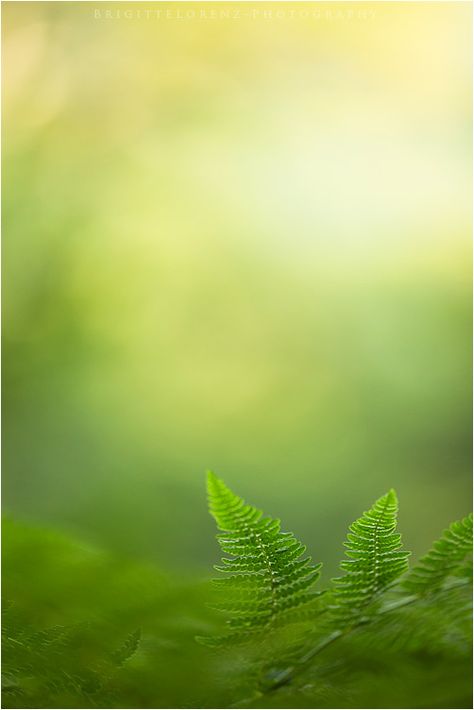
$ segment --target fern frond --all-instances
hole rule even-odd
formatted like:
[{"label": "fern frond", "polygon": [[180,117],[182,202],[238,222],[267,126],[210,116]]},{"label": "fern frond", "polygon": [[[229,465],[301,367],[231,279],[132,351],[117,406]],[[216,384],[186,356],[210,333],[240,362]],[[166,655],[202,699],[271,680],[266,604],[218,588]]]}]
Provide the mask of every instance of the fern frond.
[{"label": "fern frond", "polygon": [[311,590],[320,575],[321,564],[313,565],[309,557],[302,558],[306,548],[290,533],[280,532],[280,520],[264,517],[261,510],[247,504],[210,471],[207,481],[210,512],[222,532],[217,537],[223,552],[231,556],[222,559],[222,564],[215,568],[226,576],[214,581],[224,599],[218,608],[229,615],[227,623],[232,633],[220,639],[207,639],[209,643],[245,638],[250,633],[261,632],[263,628],[272,629],[302,618],[319,594]]},{"label": "fern frond", "polygon": [[122,645],[111,654],[111,659],[116,667],[121,668],[138,650],[141,638],[141,629],[137,629],[128,635]]},{"label": "fern frond", "polygon": [[472,514],[451,524],[443,533],[440,539],[435,542],[429,552],[419,560],[418,564],[413,567],[402,582],[402,586],[412,594],[423,595],[429,594],[440,588],[449,576],[472,578],[473,525],[473,519]]},{"label": "fern frond", "polygon": [[391,489],[388,493],[376,501],[372,508],[350,526],[345,545],[347,549],[346,554],[349,559],[342,561],[340,567],[346,574],[333,580],[334,585],[333,596],[333,615],[339,624],[350,625],[373,600],[407,569],[407,559],[410,553],[401,550],[401,536],[396,531],[398,504],[395,491]]}]

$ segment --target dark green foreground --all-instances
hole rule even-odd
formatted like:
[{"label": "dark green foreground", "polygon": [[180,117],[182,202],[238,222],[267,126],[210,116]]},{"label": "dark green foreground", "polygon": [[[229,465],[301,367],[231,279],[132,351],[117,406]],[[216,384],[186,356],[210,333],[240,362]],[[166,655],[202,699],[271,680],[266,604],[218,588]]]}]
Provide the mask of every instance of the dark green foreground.
[{"label": "dark green foreground", "polygon": [[[3,579],[3,708],[43,708],[130,707],[197,708],[228,707],[245,696],[246,662],[259,646],[217,651],[197,644],[194,637],[214,633],[221,622],[208,608],[209,588],[199,580],[173,580],[154,567],[114,557],[48,531],[23,526],[8,520],[3,525],[4,574]],[[457,626],[441,638],[432,637],[424,644],[405,645],[402,653],[392,641],[373,649],[362,630],[327,649],[309,669],[291,684],[247,704],[253,707],[392,708],[471,708],[471,667],[469,629],[463,637]],[[470,592],[466,590],[452,602],[458,608],[467,602]],[[406,617],[408,634],[419,621]]]}]

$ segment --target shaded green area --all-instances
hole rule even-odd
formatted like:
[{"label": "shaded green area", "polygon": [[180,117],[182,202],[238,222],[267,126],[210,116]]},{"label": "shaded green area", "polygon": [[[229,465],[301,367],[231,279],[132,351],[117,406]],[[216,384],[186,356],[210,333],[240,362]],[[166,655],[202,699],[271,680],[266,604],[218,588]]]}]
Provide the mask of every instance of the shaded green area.
[{"label": "shaded green area", "polygon": [[[50,531],[23,526],[7,520],[3,527],[3,555],[5,572],[3,576],[4,688],[4,707],[112,707],[199,707],[211,702],[211,706],[226,704],[226,692],[220,685],[219,673],[223,672],[213,655],[195,642],[194,635],[213,630],[212,616],[206,606],[206,590],[200,580],[174,581],[154,567],[103,553]],[[217,693],[215,704],[211,699]]]},{"label": "shaded green area", "polygon": [[[272,689],[274,681],[301,653],[321,623],[319,618],[290,627],[272,639],[255,633],[250,643],[211,650],[197,643],[194,637],[216,633],[222,623],[207,606],[213,598],[207,582],[171,578],[154,567],[101,552],[49,531],[4,520],[3,531],[3,708],[169,707],[289,707],[431,707],[436,708],[471,707],[471,627],[469,608],[473,593],[465,585],[440,598],[434,607],[428,601],[417,607],[408,606],[369,627],[363,626],[329,646],[287,684]],[[267,668],[267,690],[258,677],[262,668]],[[259,682],[260,691],[255,693],[255,681]]]}]

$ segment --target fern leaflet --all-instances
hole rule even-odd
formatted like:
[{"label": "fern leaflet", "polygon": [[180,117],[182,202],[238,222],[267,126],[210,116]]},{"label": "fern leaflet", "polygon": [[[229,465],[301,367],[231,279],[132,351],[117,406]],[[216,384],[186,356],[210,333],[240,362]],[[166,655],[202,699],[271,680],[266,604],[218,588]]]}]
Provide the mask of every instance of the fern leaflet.
[{"label": "fern leaflet", "polygon": [[396,531],[398,504],[395,491],[391,489],[388,493],[376,501],[374,505],[350,526],[345,545],[348,559],[341,562],[340,567],[346,574],[333,580],[334,585],[333,596],[333,616],[339,625],[350,625],[358,619],[365,608],[400,575],[407,569],[407,559],[410,553],[401,550],[401,536]]},{"label": "fern leaflet", "polygon": [[303,557],[306,547],[290,533],[280,532],[280,520],[264,517],[261,511],[247,504],[210,471],[208,477],[209,509],[222,533],[217,535],[222,551],[232,556],[221,559],[223,564],[215,568],[225,576],[214,581],[225,598],[219,609],[229,614],[227,623],[231,630],[229,635],[216,639],[209,638],[200,640],[211,645],[232,639],[245,639],[249,633],[272,629],[303,617],[319,593],[313,591],[312,587],[319,577],[321,564],[312,564],[311,558]]},{"label": "fern leaflet", "polygon": [[472,578],[473,521],[472,514],[451,524],[443,533],[440,539],[435,542],[429,552],[419,560],[418,564],[412,568],[401,584],[404,588],[414,594],[421,595],[432,593],[440,588],[449,576],[465,577]]}]

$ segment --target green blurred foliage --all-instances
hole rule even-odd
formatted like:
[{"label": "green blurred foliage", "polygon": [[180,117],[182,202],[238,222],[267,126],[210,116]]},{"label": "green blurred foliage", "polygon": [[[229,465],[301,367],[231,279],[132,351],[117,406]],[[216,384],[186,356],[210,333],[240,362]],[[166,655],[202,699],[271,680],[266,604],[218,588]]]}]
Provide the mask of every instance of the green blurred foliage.
[{"label": "green blurred foliage", "polygon": [[[152,566],[109,555],[72,541],[51,531],[20,525],[7,520],[3,527],[3,556],[5,572],[3,578],[4,686],[3,707],[203,707],[224,683],[217,676],[224,673],[210,652],[195,642],[195,635],[214,629],[213,616],[206,607],[206,587],[198,581],[174,581]],[[223,688],[215,705],[223,707],[228,699]],[[137,650],[133,643],[139,635]]]},{"label": "green blurred foliage", "polygon": [[192,580],[174,579],[152,567],[98,551],[47,530],[22,525],[6,520],[3,525],[3,664],[3,708],[141,707],[145,708],[216,707],[337,707],[471,707],[471,625],[459,611],[472,601],[472,591],[465,587],[450,592],[446,599],[433,607],[428,601],[425,610],[408,606],[389,619],[353,633],[328,648],[288,685],[269,692],[256,694],[253,686],[260,668],[272,664],[276,673],[301,656],[301,648],[315,643],[312,625],[286,630],[272,641],[257,638],[243,647],[209,649],[197,643],[194,636],[216,632],[221,623],[206,605],[212,598],[208,585]]}]

